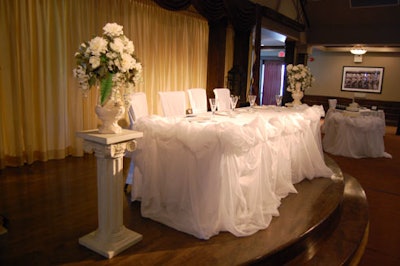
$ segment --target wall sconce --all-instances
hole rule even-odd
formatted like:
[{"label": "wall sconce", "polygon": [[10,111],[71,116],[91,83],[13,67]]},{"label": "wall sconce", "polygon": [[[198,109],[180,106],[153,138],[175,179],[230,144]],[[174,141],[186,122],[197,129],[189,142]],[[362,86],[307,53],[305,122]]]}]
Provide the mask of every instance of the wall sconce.
[{"label": "wall sconce", "polygon": [[367,51],[366,49],[359,45],[352,47],[350,50],[351,53],[355,55],[362,55],[366,53]]},{"label": "wall sconce", "polygon": [[366,53],[368,51],[360,45],[356,45],[350,49],[350,51],[354,56],[354,62],[357,63],[362,63],[362,55]]},{"label": "wall sconce", "polygon": [[363,61],[362,56],[361,54],[357,55],[359,54],[355,54],[354,57],[354,62],[357,63],[362,63],[362,59]]}]

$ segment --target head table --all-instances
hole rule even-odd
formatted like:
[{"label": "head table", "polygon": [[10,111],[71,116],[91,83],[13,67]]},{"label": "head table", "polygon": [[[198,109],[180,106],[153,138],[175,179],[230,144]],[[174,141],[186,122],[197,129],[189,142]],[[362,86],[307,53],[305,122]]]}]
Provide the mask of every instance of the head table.
[{"label": "head table", "polygon": [[228,231],[237,236],[246,236],[268,227],[273,216],[278,216],[281,199],[289,194],[297,192],[293,184],[297,183],[306,178],[311,179],[318,177],[331,177],[333,173],[325,164],[323,156],[320,133],[320,119],[324,114],[323,106],[301,106],[291,108],[268,106],[257,107],[253,109],[243,108],[236,109],[234,113],[218,113],[213,116],[209,113],[192,117],[167,117],[153,116],[143,117],[137,120],[134,129],[144,133],[143,138],[138,141],[138,146],[133,158],[135,165],[134,178],[132,188],[132,200],[140,200],[142,216],[147,217],[202,239],[208,239],[222,231]]}]

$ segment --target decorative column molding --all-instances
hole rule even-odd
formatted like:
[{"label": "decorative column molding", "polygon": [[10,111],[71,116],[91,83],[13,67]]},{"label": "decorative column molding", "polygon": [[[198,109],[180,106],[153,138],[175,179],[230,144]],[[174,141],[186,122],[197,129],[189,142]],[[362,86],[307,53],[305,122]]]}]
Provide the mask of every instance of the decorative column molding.
[{"label": "decorative column molding", "polygon": [[83,146],[84,151],[90,153],[90,152],[94,152],[96,157],[101,158],[116,158],[123,157],[125,153],[125,151],[127,151],[131,152],[135,150],[137,146],[137,142],[135,140],[131,140],[131,141],[120,143],[113,144],[104,146],[105,145],[94,142],[88,141],[84,141]]}]

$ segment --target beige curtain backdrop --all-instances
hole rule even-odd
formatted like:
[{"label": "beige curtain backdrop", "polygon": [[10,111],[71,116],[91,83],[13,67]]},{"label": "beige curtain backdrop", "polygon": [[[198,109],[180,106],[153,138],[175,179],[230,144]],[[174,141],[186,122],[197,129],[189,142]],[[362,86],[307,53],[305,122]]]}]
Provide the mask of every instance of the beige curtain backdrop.
[{"label": "beige curtain backdrop", "polygon": [[94,110],[97,92],[93,90],[87,98],[83,98],[71,71],[75,66],[74,55],[81,43],[101,34],[103,26],[109,22],[115,22],[123,26],[125,35],[133,41],[137,55],[143,64],[143,81],[135,88],[146,93],[151,114],[158,114],[158,91],[183,90],[192,87],[206,87],[208,36],[208,22],[196,14],[168,11],[160,8],[150,1],[140,0],[133,1],[121,0],[0,0],[0,52],[0,169],[9,166],[17,166],[36,161],[64,158],[69,155],[79,156],[83,154],[82,141],[75,136],[76,131],[96,128],[98,123]]}]

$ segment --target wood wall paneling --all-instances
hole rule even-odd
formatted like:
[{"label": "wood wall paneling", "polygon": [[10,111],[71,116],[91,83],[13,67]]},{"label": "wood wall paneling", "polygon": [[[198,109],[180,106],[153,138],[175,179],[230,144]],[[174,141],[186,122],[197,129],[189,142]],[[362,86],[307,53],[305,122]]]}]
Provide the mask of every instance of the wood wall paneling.
[{"label": "wood wall paneling", "polygon": [[[361,107],[371,108],[372,106],[376,106],[378,110],[384,110],[385,114],[386,125],[391,126],[397,126],[399,122],[400,116],[400,102],[388,101],[383,101],[368,99],[357,99],[355,100]],[[327,111],[329,107],[328,103],[328,99],[337,99],[337,105],[343,105],[348,106],[354,99],[340,97],[330,96],[305,95],[301,102],[311,105],[322,105],[325,111]]]},{"label": "wood wall paneling", "polygon": [[225,75],[224,76],[225,67],[226,41],[227,19],[222,19],[215,22],[209,22],[209,41],[208,56],[207,79],[207,98],[213,98],[214,96],[213,89],[219,87],[224,87]]}]

